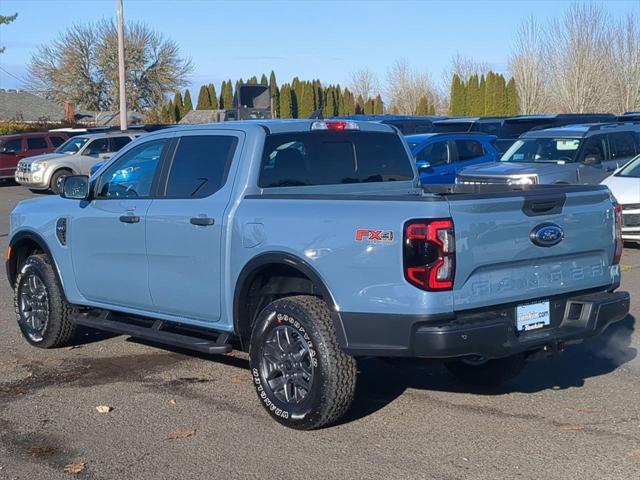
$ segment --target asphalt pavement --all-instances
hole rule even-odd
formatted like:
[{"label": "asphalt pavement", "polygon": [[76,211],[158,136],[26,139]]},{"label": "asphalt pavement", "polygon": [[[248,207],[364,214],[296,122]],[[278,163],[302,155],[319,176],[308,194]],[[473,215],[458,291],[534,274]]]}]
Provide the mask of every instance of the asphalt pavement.
[{"label": "asphalt pavement", "polygon": [[[360,360],[356,401],[347,418],[340,425],[314,432],[297,432],[278,425],[261,409],[252,385],[245,354],[208,357],[158,348],[122,337],[83,331],[71,347],[47,351],[31,347],[20,336],[13,311],[11,290],[4,278],[0,278],[0,479],[234,479],[238,478],[311,479],[625,479],[640,478],[640,340],[634,316],[640,316],[640,249],[624,249],[622,288],[632,293],[632,315],[590,342],[570,348],[557,357],[531,362],[519,378],[499,391],[474,390],[453,379],[440,364],[374,360]],[[22,187],[0,184],[0,251],[7,250],[8,214],[18,200],[35,196]]]}]

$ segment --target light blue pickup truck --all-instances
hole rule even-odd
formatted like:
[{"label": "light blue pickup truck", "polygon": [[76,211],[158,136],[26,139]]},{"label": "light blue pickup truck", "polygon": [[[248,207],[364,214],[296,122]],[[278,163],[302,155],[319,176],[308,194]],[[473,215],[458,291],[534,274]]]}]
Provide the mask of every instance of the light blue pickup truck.
[{"label": "light blue pickup truck", "polygon": [[528,359],[562,350],[563,346],[594,336],[629,313],[629,295],[618,291],[622,248],[620,210],[604,186],[421,185],[408,146],[396,129],[386,125],[346,120],[252,121],[168,129],[134,140],[92,176],[67,176],[60,196],[22,201],[11,214],[7,274],[14,291],[17,320],[27,342],[41,348],[58,347],[70,341],[78,324],[210,354],[223,354],[235,349],[249,352],[251,376],[260,401],[272,417],[289,428],[314,429],[337,422],[350,407],[356,387],[356,358],[364,356],[442,359],[453,374],[469,382],[500,383],[517,374]]}]

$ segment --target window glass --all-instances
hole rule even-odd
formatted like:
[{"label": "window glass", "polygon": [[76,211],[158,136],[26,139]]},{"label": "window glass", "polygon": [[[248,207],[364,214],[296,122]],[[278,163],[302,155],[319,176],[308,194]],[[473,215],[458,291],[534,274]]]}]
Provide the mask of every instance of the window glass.
[{"label": "window glass", "polygon": [[22,139],[18,138],[19,139],[15,139],[9,140],[2,144],[0,151],[3,153],[16,153],[22,151]]},{"label": "window glass", "polygon": [[47,149],[48,147],[46,140],[44,137],[28,137],[27,140],[27,149],[30,150],[36,150]]},{"label": "window glass", "polygon": [[609,141],[610,155],[611,159],[630,159],[636,154],[634,138],[632,132],[621,132],[617,133],[613,133],[609,135]]},{"label": "window glass", "polygon": [[150,196],[155,173],[167,141],[163,139],[145,143],[132,149],[107,168],[100,178],[96,192],[97,198],[133,198]]},{"label": "window glass", "polygon": [[640,178],[640,156],[629,162],[629,163],[616,174],[616,176],[625,177],[629,177]]},{"label": "window glass", "polygon": [[237,143],[237,137],[233,136],[213,135],[205,136],[187,136],[180,138],[170,170],[167,185],[166,195],[172,197],[203,197],[211,195],[224,185]]},{"label": "window glass", "polygon": [[439,141],[431,144],[424,148],[416,157],[417,161],[428,162],[432,167],[449,163],[449,159],[450,159],[448,143],[447,141]]},{"label": "window glass", "polygon": [[108,138],[103,138],[101,139],[97,139],[90,142],[83,152],[83,155],[93,156],[97,156],[100,154],[109,152],[109,142]]},{"label": "window glass", "polygon": [[462,161],[474,159],[484,155],[484,151],[483,147],[481,143],[475,140],[455,140],[458,156],[458,161]]},{"label": "window glass", "polygon": [[62,137],[56,136],[51,136],[53,137],[49,137],[50,141],[51,142],[53,146],[58,147],[64,143],[65,141],[66,140]]},{"label": "window glass", "polygon": [[89,139],[85,137],[73,137],[69,139],[57,149],[56,148],[56,153],[72,154],[76,154],[86,143]]},{"label": "window glass", "polygon": [[500,160],[504,162],[517,162],[528,163],[549,162],[553,163],[564,162],[574,162],[581,143],[581,139],[567,138],[526,138],[516,140],[504,154]]},{"label": "window glass", "polygon": [[113,137],[109,140],[111,140],[111,144],[110,151],[112,152],[116,152],[126,145],[131,142],[132,138],[125,136],[121,137]]},{"label": "window glass", "polygon": [[583,161],[587,156],[594,156],[600,161],[604,160],[605,156],[605,149],[604,145],[605,135],[598,135],[600,136],[595,136],[588,139],[585,144],[584,149],[582,156]]},{"label": "window glass", "polygon": [[414,175],[410,159],[401,140],[396,134],[390,133],[347,131],[314,131],[285,134],[276,134],[268,136],[265,146],[259,181],[259,187],[276,187],[343,184],[349,183],[401,181],[412,180]]}]

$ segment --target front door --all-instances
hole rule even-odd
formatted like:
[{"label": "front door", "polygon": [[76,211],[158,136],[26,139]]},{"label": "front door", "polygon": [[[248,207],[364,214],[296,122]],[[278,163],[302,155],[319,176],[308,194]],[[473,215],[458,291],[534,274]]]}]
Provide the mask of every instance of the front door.
[{"label": "front door", "polygon": [[226,131],[217,133],[213,132],[185,134],[178,138],[173,157],[168,162],[166,185],[165,189],[150,207],[147,216],[147,247],[149,271],[149,287],[155,311],[189,320],[218,321],[221,317],[221,297],[223,237],[226,226],[225,212],[229,203],[233,183],[230,171],[233,159],[243,138],[241,133]]},{"label": "front door", "polygon": [[146,238],[147,212],[152,204],[157,181],[156,175],[161,157],[168,143],[167,139],[151,140],[132,149],[111,165],[97,180],[93,198],[89,203],[81,202],[69,228],[69,244],[71,249],[76,282],[79,290],[88,300],[111,305],[149,310],[152,306],[148,283],[148,269],[146,249]]},{"label": "front door", "polygon": [[450,142],[444,140],[436,141],[424,147],[416,156],[416,164],[420,173],[421,182],[424,184],[446,184],[453,183],[455,179],[455,168],[452,162],[452,155]]}]

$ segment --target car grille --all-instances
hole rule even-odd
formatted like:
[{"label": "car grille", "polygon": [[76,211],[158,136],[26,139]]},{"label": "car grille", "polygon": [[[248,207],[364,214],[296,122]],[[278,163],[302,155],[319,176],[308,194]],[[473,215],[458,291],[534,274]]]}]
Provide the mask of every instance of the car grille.
[{"label": "car grille", "polygon": [[623,214],[623,226],[626,227],[636,227],[640,226],[640,214]]},{"label": "car grille", "polygon": [[18,172],[23,173],[29,173],[31,170],[31,164],[23,163],[18,163],[17,170]]},{"label": "car grille", "polygon": [[510,179],[509,177],[485,177],[463,176],[458,176],[457,183],[462,184],[508,184]]},{"label": "car grille", "polygon": [[640,210],[640,204],[624,204],[623,203],[622,208],[623,211],[628,210]]}]

